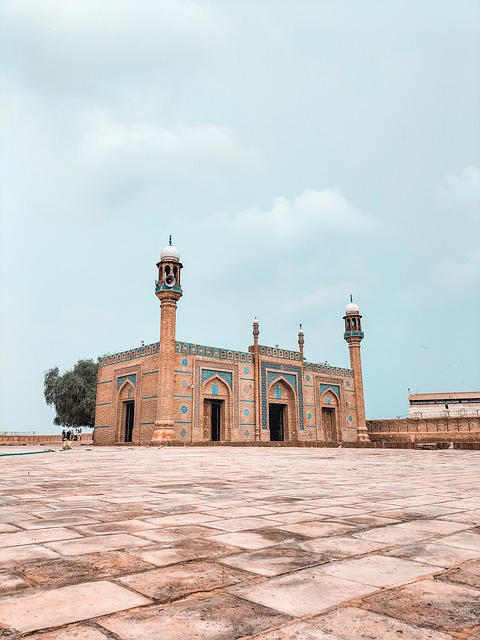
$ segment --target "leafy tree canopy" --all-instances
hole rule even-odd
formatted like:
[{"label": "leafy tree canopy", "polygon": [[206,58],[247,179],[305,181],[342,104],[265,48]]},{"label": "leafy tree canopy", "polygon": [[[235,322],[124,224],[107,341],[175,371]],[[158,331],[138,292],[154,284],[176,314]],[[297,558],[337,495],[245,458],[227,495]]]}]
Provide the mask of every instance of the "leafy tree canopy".
[{"label": "leafy tree canopy", "polygon": [[78,360],[72,370],[66,372],[61,376],[57,366],[46,372],[44,378],[44,394],[47,405],[55,407],[56,415],[54,419],[54,424],[71,427],[94,426],[96,391],[98,364],[90,359]]}]

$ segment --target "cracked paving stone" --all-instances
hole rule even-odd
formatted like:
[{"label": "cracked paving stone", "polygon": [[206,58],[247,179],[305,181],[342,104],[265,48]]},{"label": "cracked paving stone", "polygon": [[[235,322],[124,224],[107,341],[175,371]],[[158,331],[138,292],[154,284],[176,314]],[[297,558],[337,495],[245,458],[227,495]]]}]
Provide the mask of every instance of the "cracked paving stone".
[{"label": "cracked paving stone", "polygon": [[97,629],[81,625],[70,625],[64,628],[39,634],[29,635],[27,640],[108,640],[108,636]]},{"label": "cracked paving stone", "polygon": [[480,557],[480,552],[444,545],[439,542],[434,544],[426,542],[398,548],[385,552],[385,555],[405,558],[419,562],[436,565],[447,568],[460,563],[476,558]]},{"label": "cracked paving stone", "polygon": [[250,636],[287,621],[288,617],[272,610],[227,594],[190,599],[165,606],[144,608],[133,612],[126,612],[98,620],[98,624],[117,635],[122,640],[184,640],[196,638],[203,640],[233,640]]},{"label": "cracked paving stone", "polygon": [[457,567],[438,577],[438,579],[450,581],[463,584],[480,589],[480,560],[478,560],[473,562],[467,563],[459,567]]},{"label": "cracked paving stone", "polygon": [[398,640],[402,638],[406,640],[452,640],[452,636],[430,629],[420,628],[395,619],[372,612],[353,607],[340,607],[331,612],[300,622],[290,623],[279,629],[255,636],[255,640],[380,640]]},{"label": "cracked paving stone", "polygon": [[175,545],[171,545],[168,547],[156,547],[144,549],[130,550],[131,554],[157,566],[164,566],[192,560],[213,558],[238,552],[239,548],[231,545],[223,544],[220,542],[213,541],[209,538],[202,539],[184,540]]},{"label": "cracked paving stone", "polygon": [[139,592],[146,596],[163,603],[170,602],[187,596],[194,593],[208,591],[236,584],[249,579],[249,575],[234,568],[226,567],[220,564],[209,562],[190,562],[181,565],[153,570],[120,578],[119,581],[129,588]]},{"label": "cracked paving stone", "polygon": [[480,622],[480,591],[437,580],[424,580],[406,586],[377,593],[364,599],[363,603],[378,613],[393,616],[412,624],[423,625],[444,631],[451,631],[460,632],[464,629],[478,626]]},{"label": "cracked paving stone", "polygon": [[56,587],[64,586],[82,581],[91,581],[115,576],[124,573],[137,572],[155,568],[153,564],[148,563],[136,557],[120,552],[111,552],[103,554],[94,554],[77,558],[68,556],[47,561],[32,563],[23,566],[20,570],[23,576],[29,580],[41,586]]},{"label": "cracked paving stone", "polygon": [[309,552],[276,546],[259,551],[247,552],[222,558],[218,561],[224,564],[268,577],[276,576],[284,573],[327,562],[329,561],[329,557],[325,555],[316,555]]}]

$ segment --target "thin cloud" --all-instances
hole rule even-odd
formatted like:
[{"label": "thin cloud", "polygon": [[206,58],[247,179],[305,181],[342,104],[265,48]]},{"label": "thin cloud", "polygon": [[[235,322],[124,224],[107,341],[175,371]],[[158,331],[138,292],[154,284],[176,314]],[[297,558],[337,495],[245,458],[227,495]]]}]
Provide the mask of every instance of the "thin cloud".
[{"label": "thin cloud", "polygon": [[339,230],[346,232],[361,230],[373,224],[373,220],[352,206],[342,194],[339,189],[308,190],[291,200],[284,197],[275,198],[271,208],[267,210],[261,210],[257,206],[253,206],[241,212],[234,218],[233,227],[235,231],[261,233],[275,236],[279,238],[288,238],[300,236],[315,230],[322,229],[326,231]]}]

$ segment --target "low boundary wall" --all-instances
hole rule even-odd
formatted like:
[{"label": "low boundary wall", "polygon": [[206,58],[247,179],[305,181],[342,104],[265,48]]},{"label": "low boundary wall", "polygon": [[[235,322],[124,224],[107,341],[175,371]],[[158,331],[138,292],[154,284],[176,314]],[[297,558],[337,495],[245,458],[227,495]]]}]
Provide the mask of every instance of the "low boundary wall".
[{"label": "low boundary wall", "polygon": [[367,420],[367,427],[371,442],[410,442],[414,443],[431,442],[444,442],[463,443],[480,442],[480,416],[470,417],[442,418],[412,418],[377,420]]},{"label": "low boundary wall", "polygon": [[[61,445],[62,441],[62,435],[36,434],[38,435],[0,435],[0,446],[11,446],[31,445],[29,446],[56,444]],[[78,444],[93,444],[93,434],[82,433],[78,436],[78,440],[72,442],[73,445]]]}]

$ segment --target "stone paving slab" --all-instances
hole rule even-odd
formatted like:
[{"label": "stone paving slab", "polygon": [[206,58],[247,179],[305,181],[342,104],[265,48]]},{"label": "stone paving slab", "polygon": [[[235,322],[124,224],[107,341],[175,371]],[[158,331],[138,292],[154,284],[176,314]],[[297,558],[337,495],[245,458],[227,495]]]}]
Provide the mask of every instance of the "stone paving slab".
[{"label": "stone paving slab", "polygon": [[31,595],[23,595],[15,599],[4,599],[0,604],[0,623],[22,632],[34,631],[39,629],[65,625],[69,623],[88,619],[124,609],[150,604],[150,600],[112,583],[105,581],[87,583],[39,592]]},{"label": "stone paving slab", "polygon": [[441,571],[440,567],[398,558],[392,558],[376,555],[331,563],[324,566],[323,571],[328,575],[335,576],[378,587],[386,587],[411,581],[421,576],[425,576]]},{"label": "stone paving slab", "polygon": [[406,640],[452,640],[452,636],[439,632],[423,629],[373,612],[351,607],[346,607],[340,611],[336,610],[330,613],[315,617],[307,621],[287,624],[280,629],[255,636],[255,640],[398,640],[402,638]]},{"label": "stone paving slab", "polygon": [[120,578],[120,582],[134,590],[161,603],[177,600],[191,594],[212,591],[219,588],[236,584],[248,580],[249,576],[242,571],[213,562],[205,561],[197,561],[130,575]]},{"label": "stone paving slab", "polygon": [[227,589],[228,592],[291,616],[301,617],[313,615],[350,600],[371,593],[377,590],[371,585],[364,584],[325,574],[321,567],[292,572],[288,575],[270,579],[258,585],[231,587]]},{"label": "stone paving slab", "polygon": [[150,640],[228,640],[236,638],[263,640],[389,640],[400,637],[416,640],[480,640],[480,490],[478,480],[478,452],[446,451],[265,448],[181,448],[94,447],[74,449],[66,455],[54,453],[30,457],[27,479],[23,456],[3,457],[0,490],[0,635],[16,640],[27,636],[36,640]]},{"label": "stone paving slab", "polygon": [[421,625],[445,631],[455,631],[459,629],[480,627],[480,590],[440,581],[424,580],[399,588],[377,593],[363,600],[369,607],[379,613],[401,618],[412,624]]},{"label": "stone paving slab", "polygon": [[253,603],[248,603],[228,594],[196,598],[194,602],[190,601],[181,601],[167,607],[155,607],[145,608],[134,613],[122,614],[99,620],[99,624],[106,629],[113,632],[122,640],[183,640],[196,638],[203,640],[222,640],[249,637],[265,629],[285,622],[289,618],[272,610]]},{"label": "stone paving slab", "polygon": [[75,540],[50,543],[46,545],[51,549],[63,555],[78,555],[136,547],[147,546],[151,544],[149,541],[127,534],[117,534],[113,535],[106,535],[90,536]]},{"label": "stone paving slab", "polygon": [[80,625],[70,625],[64,628],[39,634],[28,635],[28,640],[107,640],[108,636],[97,629],[91,627]]},{"label": "stone paving slab", "polygon": [[30,544],[30,545],[0,548],[0,566],[5,567],[10,566],[17,566],[34,560],[39,561],[49,558],[58,558],[59,554],[43,546]]}]

